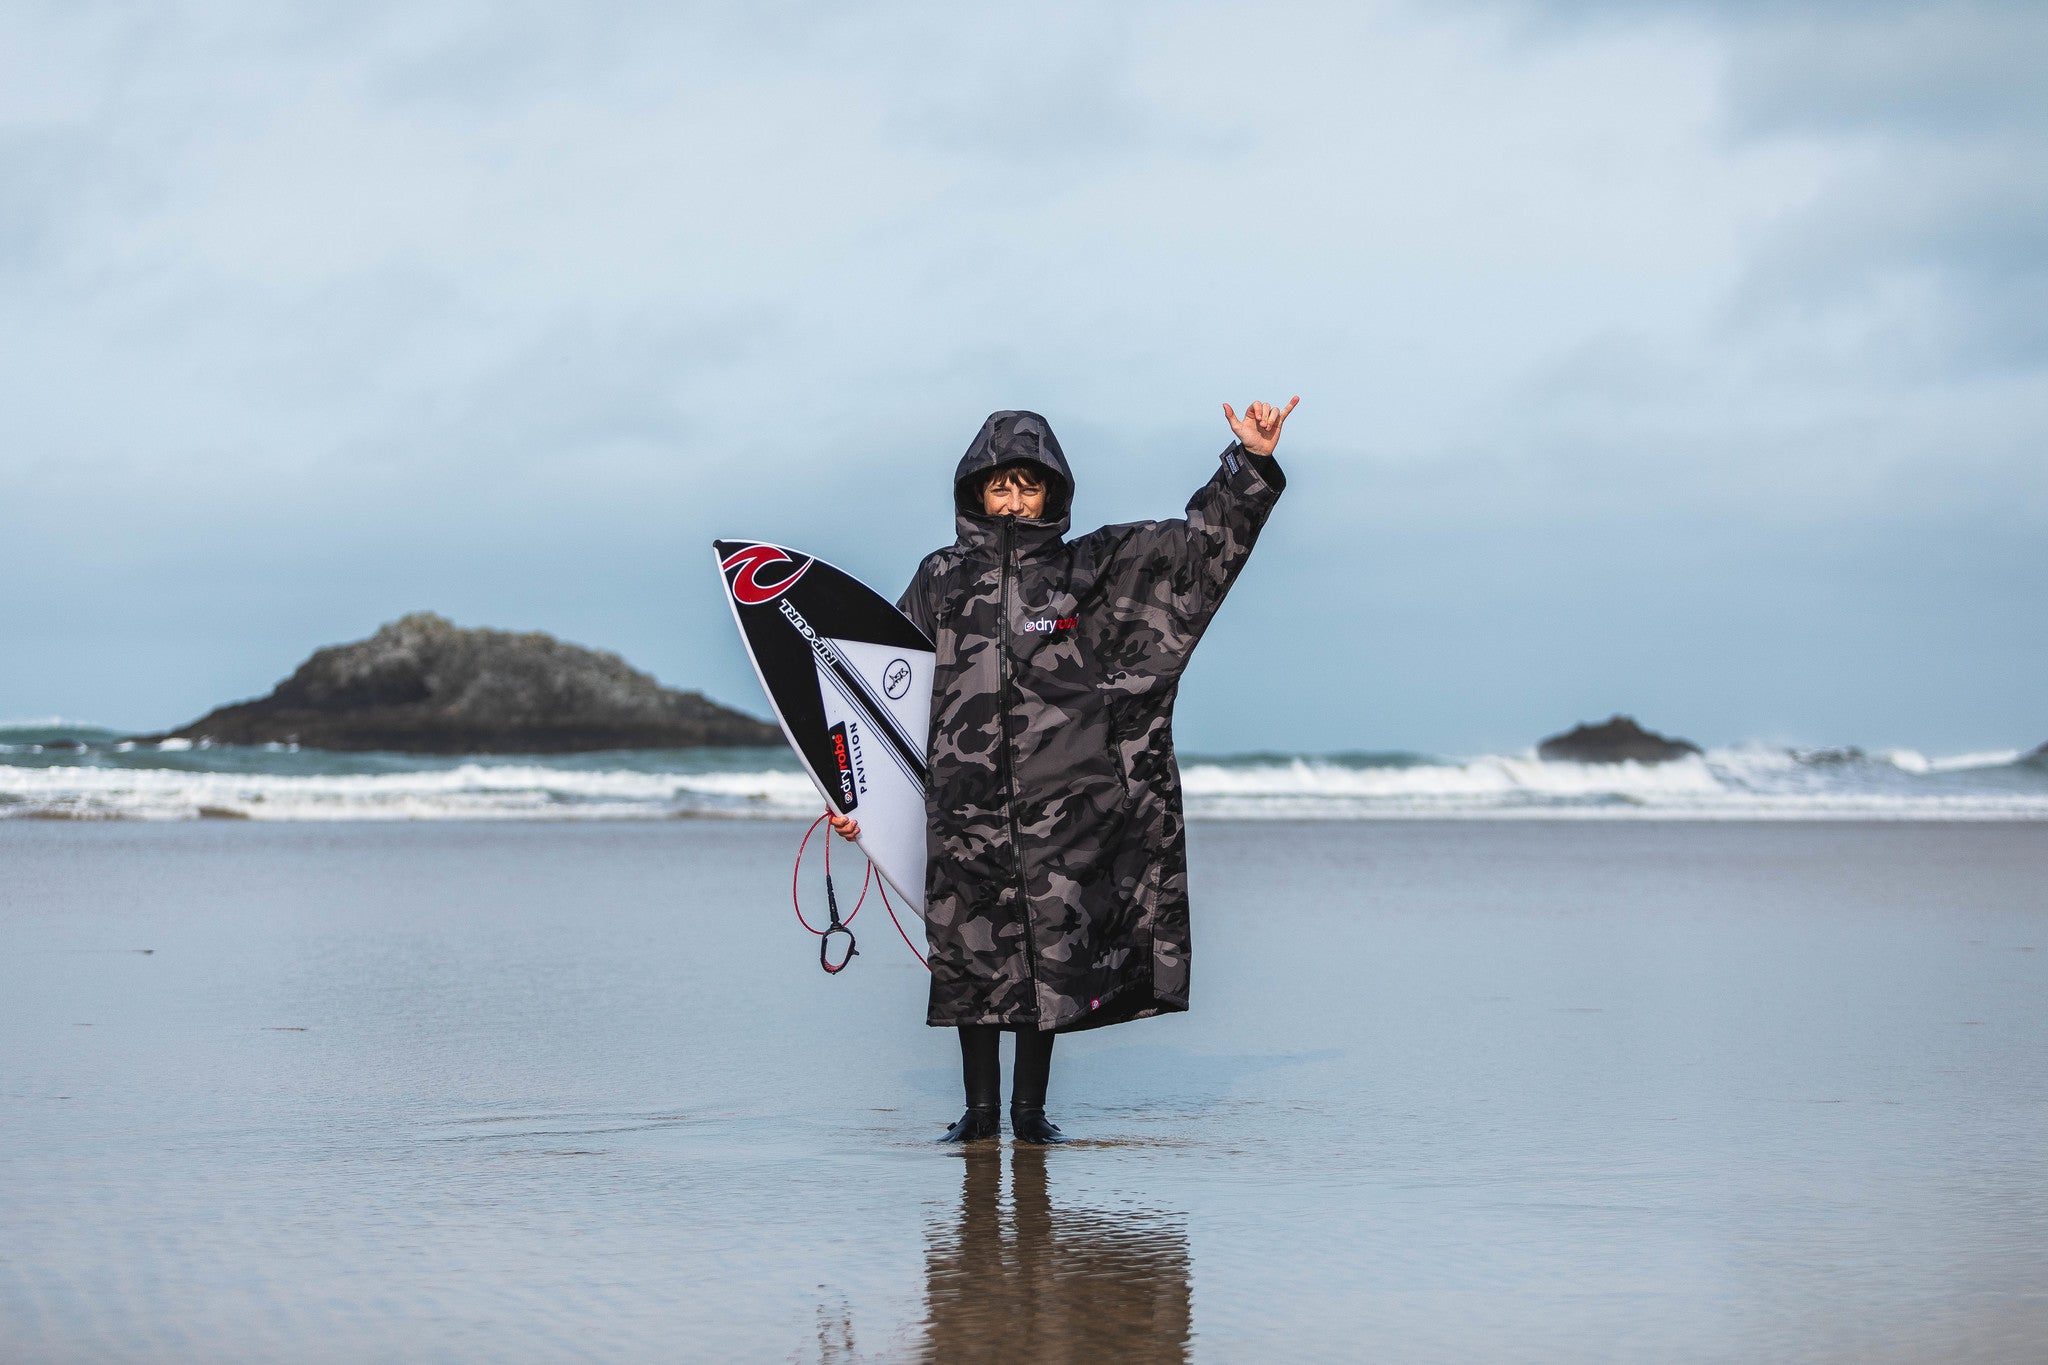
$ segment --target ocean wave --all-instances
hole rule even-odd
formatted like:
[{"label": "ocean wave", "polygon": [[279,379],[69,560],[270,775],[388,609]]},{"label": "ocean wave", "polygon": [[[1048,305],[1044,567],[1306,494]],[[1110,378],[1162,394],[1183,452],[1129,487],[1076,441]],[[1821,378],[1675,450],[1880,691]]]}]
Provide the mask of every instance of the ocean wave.
[{"label": "ocean wave", "polygon": [[1912,750],[1887,750],[1882,756],[1889,762],[1903,771],[1915,773],[1936,772],[1951,772],[2010,766],[2022,757],[2022,751],[2015,749],[1930,758]]},{"label": "ocean wave", "polygon": [[163,768],[69,767],[0,767],[0,817],[168,820],[223,817],[263,820],[594,819],[654,819],[693,815],[797,818],[821,807],[811,782],[796,771],[673,773],[568,769],[540,764],[514,765],[468,763],[441,769],[391,773],[297,774],[192,771]]},{"label": "ocean wave", "polygon": [[[1411,754],[1193,756],[1182,762],[1190,818],[1325,820],[1428,818],[1685,819],[2048,819],[2048,774],[2007,751],[1931,759],[1911,751],[1801,750],[1752,746],[1718,750],[1661,765],[1556,763],[1521,754],[1447,759]],[[527,759],[439,759],[232,747],[117,751],[110,746],[81,753],[67,750],[0,756],[0,818],[321,820],[811,818],[822,800],[785,750],[593,754]]]},{"label": "ocean wave", "polygon": [[2005,764],[1928,765],[1918,773],[1877,757],[1819,766],[1783,749],[1738,748],[1655,765],[1544,762],[1531,756],[1482,756],[1464,760],[1382,766],[1301,758],[1285,764],[1190,763],[1184,770],[1191,817],[1328,819],[1425,817],[1506,818],[1871,819],[2048,819],[2048,784]]}]

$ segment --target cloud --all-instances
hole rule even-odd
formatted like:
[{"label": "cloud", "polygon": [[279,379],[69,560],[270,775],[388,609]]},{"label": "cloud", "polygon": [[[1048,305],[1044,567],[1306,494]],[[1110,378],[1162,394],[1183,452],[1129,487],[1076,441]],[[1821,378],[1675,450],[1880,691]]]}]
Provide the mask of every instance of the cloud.
[{"label": "cloud", "polygon": [[[1081,468],[1083,519],[1170,514],[1223,440],[1217,403],[1299,392],[1292,495],[1187,699],[1192,743],[1493,744],[1561,723],[1601,670],[1668,636],[1651,615],[1724,621],[1726,650],[1630,675],[1740,732],[1773,702],[1718,712],[1748,646],[1877,699],[1855,667],[1795,658],[1791,602],[1839,602],[1842,618],[1937,634],[1962,627],[1924,602],[1902,618],[1877,546],[1912,542],[1990,605],[2031,583],[2023,548],[2048,519],[2041,99],[2025,69],[2041,33],[2031,5],[1550,3],[1050,6],[1003,13],[905,3],[521,6],[446,1],[344,5],[11,5],[0,21],[0,549],[15,590],[0,609],[9,708],[168,723],[269,683],[305,651],[416,607],[613,646],[672,680],[752,695],[721,618],[688,589],[711,534],[773,532],[887,583],[949,531],[943,476],[986,410],[1027,405],[1050,413]],[[1556,594],[1622,592],[1642,609],[1608,647],[1564,649],[1531,622],[1563,619]],[[1296,583],[1402,584],[1367,628],[1332,635]],[[1319,660],[1275,679],[1256,665],[1308,640]],[[1736,580],[1761,604],[1749,640],[1720,590]],[[1518,666],[1485,682],[1486,643],[1513,640]],[[1356,733],[1309,735],[1319,715],[1359,716]],[[1785,702],[1786,725],[1822,725],[1815,701]],[[1895,713],[1947,710],[1929,683]],[[1950,639],[1961,671],[1989,647]]]},{"label": "cloud", "polygon": [[2040,68],[2048,49],[2048,9],[2020,0],[1883,0],[1874,3],[1777,4],[1708,0],[1622,5],[1599,0],[1533,0],[1514,9],[1570,32],[1683,21],[1724,52],[1725,130],[1732,144],[1809,143],[1831,148],[1840,160],[1808,211],[1792,216],[1763,242],[1736,302],[1748,319],[1796,310],[1865,322],[1872,354],[1939,354],[1963,369],[2037,366],[2048,361],[2048,103]]}]

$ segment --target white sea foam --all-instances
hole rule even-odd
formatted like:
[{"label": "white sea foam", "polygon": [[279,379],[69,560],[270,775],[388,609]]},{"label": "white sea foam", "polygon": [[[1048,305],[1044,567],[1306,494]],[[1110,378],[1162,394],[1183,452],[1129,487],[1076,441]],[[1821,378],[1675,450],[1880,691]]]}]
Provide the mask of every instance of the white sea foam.
[{"label": "white sea foam", "polygon": [[1938,790],[1905,781],[1899,769],[1888,783],[1862,763],[1819,769],[1782,750],[1730,749],[1659,765],[1554,763],[1527,757],[1492,756],[1406,766],[1363,766],[1305,759],[1271,765],[1189,764],[1184,773],[1191,817],[1314,819],[1446,817],[1523,818],[1856,819],[1973,819],[2048,818],[2048,783],[2030,783],[2031,789]]},{"label": "white sea foam", "polygon": [[1933,758],[1911,749],[1878,750],[1872,757],[1890,764],[1903,772],[1918,774],[1934,772],[1953,772],[2010,765],[2020,757],[2022,750],[1991,751]]},{"label": "white sea foam", "polygon": [[1489,798],[1514,795],[1581,798],[1607,795],[1639,798],[1720,790],[1707,765],[1694,757],[1662,765],[1553,763],[1525,757],[1484,756],[1461,762],[1404,766],[1357,766],[1307,759],[1250,767],[1195,762],[1184,769],[1184,783],[1189,794],[1220,798],[1238,796],[1376,798],[1400,797]]},{"label": "white sea foam", "polygon": [[821,806],[811,782],[794,771],[677,774],[616,770],[587,771],[543,766],[466,764],[444,769],[372,774],[298,775],[182,771],[162,768],[60,767],[38,768],[0,767],[0,814],[93,819],[183,819],[220,815],[265,820],[482,819],[486,818],[645,819],[697,814],[795,818]]},{"label": "white sea foam", "polygon": [[[1189,815],[1194,818],[1285,819],[1472,818],[1713,819],[2048,819],[2048,774],[2012,763],[2017,754],[1974,754],[1901,765],[1896,756],[1842,750],[1801,753],[1754,746],[1720,750],[1662,765],[1550,763],[1528,756],[1487,755],[1458,760],[1374,759],[1190,759],[1182,767]],[[224,815],[258,820],[655,819],[682,816],[807,819],[823,806],[811,783],[791,766],[720,770],[712,759],[640,755],[635,766],[595,766],[604,759],[449,762],[408,767],[390,756],[360,761],[386,771],[320,771],[321,766],[357,762],[333,756],[225,749],[174,752],[157,761],[146,748],[109,761],[43,766],[0,764],[0,817],[172,820]]]},{"label": "white sea foam", "polygon": [[1957,771],[1967,769],[2003,767],[2012,765],[2023,757],[2025,751],[2013,749],[1967,754],[1931,760],[1931,768],[1936,771]]}]

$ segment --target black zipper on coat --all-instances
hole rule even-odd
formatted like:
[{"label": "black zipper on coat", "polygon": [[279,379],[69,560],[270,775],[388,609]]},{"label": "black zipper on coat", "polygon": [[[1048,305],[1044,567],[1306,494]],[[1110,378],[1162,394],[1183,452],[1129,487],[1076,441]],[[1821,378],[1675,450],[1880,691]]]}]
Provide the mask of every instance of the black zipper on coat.
[{"label": "black zipper on coat", "polygon": [[1034,1010],[1036,1006],[1035,989],[1037,978],[1035,945],[1032,935],[1023,856],[1019,839],[1016,806],[1015,749],[1011,728],[1011,711],[1015,698],[1012,673],[1010,629],[1013,584],[1012,559],[1014,540],[1014,522],[1006,516],[1002,521],[1002,561],[1000,585],[999,661],[1001,684],[1001,726],[1004,745],[1004,766],[1007,792],[1006,813],[1015,869],[1015,886],[1025,949],[1027,972],[1034,986]]}]

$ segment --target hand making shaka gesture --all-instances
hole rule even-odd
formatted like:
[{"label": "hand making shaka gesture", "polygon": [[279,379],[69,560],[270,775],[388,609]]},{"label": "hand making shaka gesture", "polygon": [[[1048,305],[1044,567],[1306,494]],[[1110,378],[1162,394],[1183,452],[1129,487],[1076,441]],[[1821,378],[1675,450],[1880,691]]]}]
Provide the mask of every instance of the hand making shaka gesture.
[{"label": "hand making shaka gesture", "polygon": [[1284,410],[1262,402],[1253,402],[1247,406],[1244,416],[1241,420],[1228,403],[1223,404],[1223,410],[1229,425],[1238,440],[1250,454],[1270,457],[1279,438],[1283,424],[1300,400],[1298,395],[1290,399]]}]

